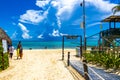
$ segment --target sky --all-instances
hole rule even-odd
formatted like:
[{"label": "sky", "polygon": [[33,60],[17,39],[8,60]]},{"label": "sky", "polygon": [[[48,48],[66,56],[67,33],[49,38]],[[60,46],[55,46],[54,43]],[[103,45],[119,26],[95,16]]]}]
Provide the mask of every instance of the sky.
[{"label": "sky", "polygon": [[[82,35],[83,37],[83,27],[82,29],[81,24],[83,21],[83,17],[82,6],[80,6],[80,3],[82,3],[82,0],[1,0],[0,3],[0,26],[9,36],[12,40],[29,40],[48,41],[54,41],[61,40],[61,37],[64,35]],[[100,23],[102,22],[100,21],[107,17],[113,14],[111,9],[119,2],[120,2],[119,0],[85,0],[85,7],[86,27],[86,37],[97,33],[101,31],[100,26],[102,24],[103,28],[102,30],[103,30],[107,28],[107,23]]]}]

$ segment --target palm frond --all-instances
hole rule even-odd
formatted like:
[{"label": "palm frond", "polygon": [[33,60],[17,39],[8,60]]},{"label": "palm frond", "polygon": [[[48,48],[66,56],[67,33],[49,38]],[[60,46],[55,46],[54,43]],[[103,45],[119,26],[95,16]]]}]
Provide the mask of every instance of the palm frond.
[{"label": "palm frond", "polygon": [[113,14],[115,14],[115,13],[120,11],[120,4],[118,5],[113,7],[112,10]]}]

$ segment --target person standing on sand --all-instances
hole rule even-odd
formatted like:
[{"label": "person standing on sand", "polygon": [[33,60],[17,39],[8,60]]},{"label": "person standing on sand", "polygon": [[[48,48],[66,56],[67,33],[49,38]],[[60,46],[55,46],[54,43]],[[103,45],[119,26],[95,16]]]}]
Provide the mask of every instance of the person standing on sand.
[{"label": "person standing on sand", "polygon": [[23,52],[22,49],[21,41],[20,40],[17,46],[17,59],[18,59],[20,55],[21,60],[23,55],[22,52]]},{"label": "person standing on sand", "polygon": [[9,47],[9,52],[11,60],[13,55],[14,49],[14,47],[12,45]]},{"label": "person standing on sand", "polygon": [[20,55],[20,59],[22,59],[23,55],[23,49],[21,44],[19,53]]}]

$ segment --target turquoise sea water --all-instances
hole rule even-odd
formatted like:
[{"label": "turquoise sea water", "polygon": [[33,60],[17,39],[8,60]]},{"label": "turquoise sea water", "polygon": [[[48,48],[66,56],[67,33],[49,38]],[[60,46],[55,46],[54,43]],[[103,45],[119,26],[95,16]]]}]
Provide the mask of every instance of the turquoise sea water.
[{"label": "turquoise sea water", "polygon": [[[29,48],[36,49],[46,49],[44,48],[51,49],[61,49],[62,47],[62,42],[58,41],[60,42],[50,42],[52,41],[48,42],[44,42],[34,41],[21,41],[22,45],[24,49],[31,49]],[[78,42],[64,42],[64,47],[67,48],[76,48],[77,45],[78,47],[80,43]],[[94,42],[88,42],[87,45],[90,46],[94,46],[97,44]],[[13,41],[13,43],[12,43],[15,48],[17,47],[18,41]]]}]

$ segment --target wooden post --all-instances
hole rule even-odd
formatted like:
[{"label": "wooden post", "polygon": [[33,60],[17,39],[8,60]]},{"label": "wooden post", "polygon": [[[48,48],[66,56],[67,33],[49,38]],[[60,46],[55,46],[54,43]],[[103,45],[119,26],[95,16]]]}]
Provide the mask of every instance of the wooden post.
[{"label": "wooden post", "polygon": [[67,64],[69,67],[70,63],[70,52],[68,52],[68,57]]},{"label": "wooden post", "polygon": [[87,62],[84,58],[83,62],[84,74],[84,76],[85,80],[89,80],[88,71]]},{"label": "wooden post", "polygon": [[83,54],[82,51],[83,53],[82,48],[82,36],[80,36],[80,44],[81,42],[80,47],[80,54],[81,54],[80,58],[82,59]]}]

